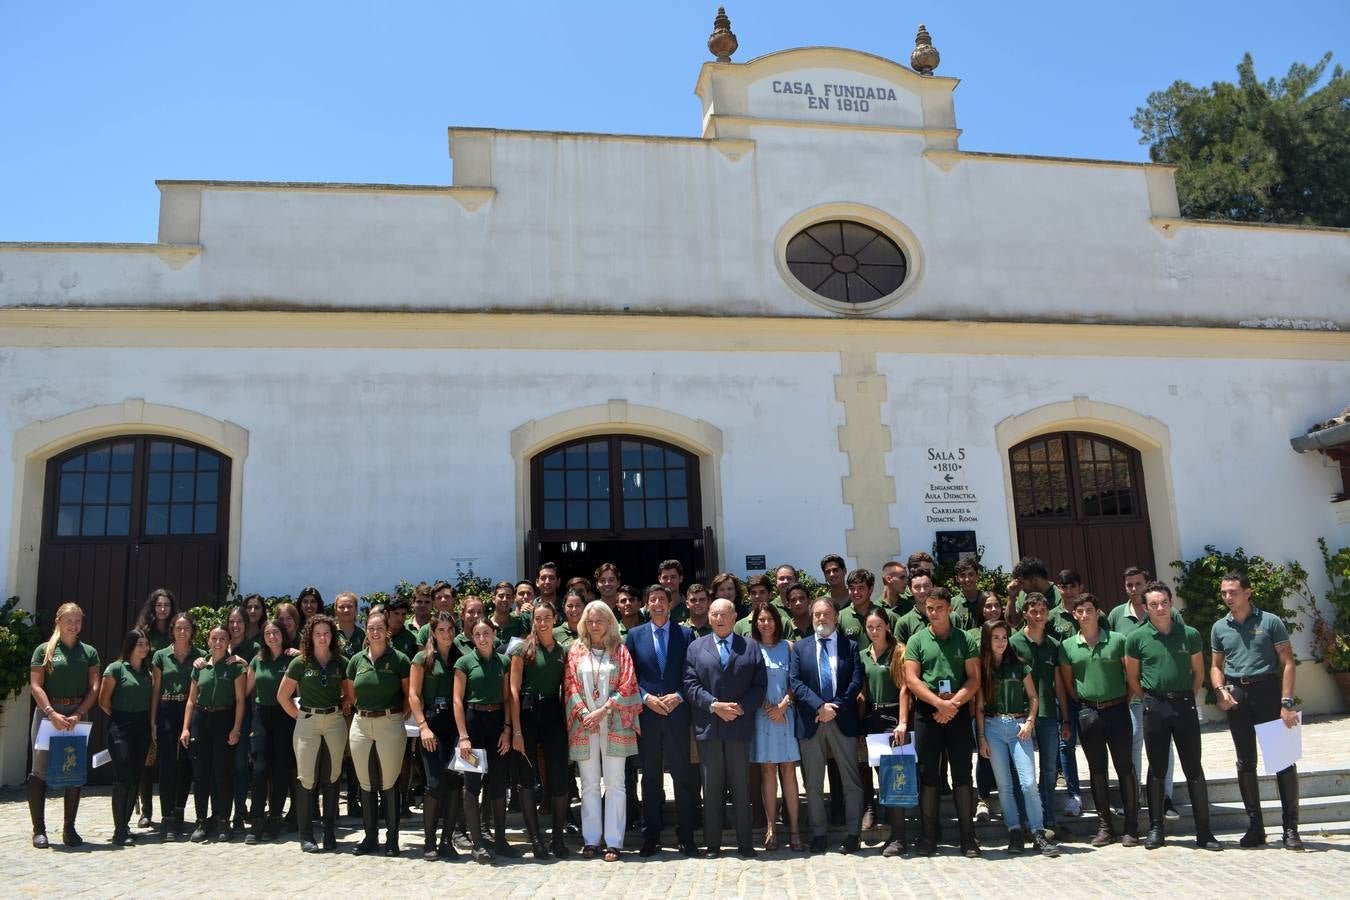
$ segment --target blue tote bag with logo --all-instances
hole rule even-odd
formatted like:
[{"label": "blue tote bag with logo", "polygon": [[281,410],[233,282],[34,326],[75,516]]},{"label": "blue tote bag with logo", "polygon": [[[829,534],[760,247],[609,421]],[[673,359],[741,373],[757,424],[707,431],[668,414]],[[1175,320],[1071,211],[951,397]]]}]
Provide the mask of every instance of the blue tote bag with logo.
[{"label": "blue tote bag with logo", "polygon": [[51,736],[48,750],[47,785],[52,788],[70,788],[83,786],[86,782],[88,737],[83,734],[61,734]]},{"label": "blue tote bag with logo", "polygon": [[891,753],[880,756],[879,777],[879,802],[884,806],[890,807],[913,808],[918,806],[918,785],[917,760],[911,736],[907,736],[907,742]]}]

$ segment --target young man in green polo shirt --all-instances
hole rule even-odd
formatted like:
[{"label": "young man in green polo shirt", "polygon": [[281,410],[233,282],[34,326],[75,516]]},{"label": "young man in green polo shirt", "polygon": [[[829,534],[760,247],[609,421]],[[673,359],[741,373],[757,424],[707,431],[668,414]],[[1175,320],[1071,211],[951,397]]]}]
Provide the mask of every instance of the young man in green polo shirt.
[{"label": "young man in green polo shirt", "polygon": [[[1010,647],[1028,666],[1038,694],[1038,713],[1034,731],[1039,765],[1038,782],[1044,828],[1052,838],[1059,834],[1068,834],[1067,827],[1058,825],[1054,802],[1057,760],[1061,739],[1067,739],[1070,733],[1068,703],[1058,670],[1060,642],[1046,631],[1048,604],[1043,595],[1031,594],[1024,607],[1025,626],[1011,636]],[[1076,800],[1076,795],[1071,793],[1070,800]]]},{"label": "young man in green polo shirt", "polygon": [[882,565],[882,592],[880,603],[890,609],[898,619],[913,609],[913,596],[910,592],[908,571],[902,562],[891,560]]},{"label": "young man in green polo shirt", "polygon": [[1223,850],[1211,830],[1207,786],[1201,760],[1201,736],[1195,698],[1204,681],[1202,645],[1198,630],[1172,619],[1172,591],[1165,583],[1155,580],[1144,587],[1150,622],[1133,631],[1126,640],[1125,669],[1132,694],[1144,693],[1143,710],[1145,752],[1149,760],[1148,787],[1150,829],[1144,848],[1155,849],[1164,846],[1163,782],[1168,746],[1174,743],[1187,781],[1196,832],[1196,845],[1204,850]]},{"label": "young man in green polo shirt", "polygon": [[[1012,627],[1021,627],[1024,620],[1022,611],[1028,594],[1034,592],[1044,595],[1052,611],[1063,609],[1062,598],[1054,584],[1050,582],[1046,566],[1040,559],[1033,557],[1023,557],[1013,568],[1007,590],[1008,598],[1004,616]],[[1052,633],[1058,634],[1052,626]]]},{"label": "young man in green polo shirt", "polygon": [[[1262,846],[1266,841],[1256,770],[1257,745],[1254,725],[1279,718],[1288,729],[1299,724],[1294,700],[1296,664],[1285,624],[1272,613],[1255,608],[1251,602],[1251,582],[1245,574],[1230,571],[1221,580],[1221,594],[1230,614],[1214,623],[1211,633],[1212,662],[1211,681],[1217,691],[1219,707],[1227,712],[1228,725],[1235,748],[1238,784],[1250,825],[1240,841],[1242,847]],[[1296,767],[1291,765],[1277,772],[1276,778],[1282,810],[1283,847],[1298,851],[1305,849],[1298,832],[1298,777]]]},{"label": "young man in green polo shirt", "polygon": [[[1148,622],[1149,616],[1144,597],[1144,588],[1152,579],[1150,573],[1136,566],[1130,566],[1124,570],[1123,575],[1126,600],[1112,609],[1108,618],[1106,627],[1126,638],[1135,630]],[[1143,725],[1142,698],[1136,697],[1131,701],[1130,710],[1134,730],[1132,742],[1132,757],[1136,775],[1141,783],[1145,783],[1143,763],[1144,730]],[[1178,820],[1180,816],[1172,801],[1175,770],[1175,754],[1169,746],[1167,767],[1165,777],[1164,817],[1169,820]],[[1174,607],[1173,620],[1184,624],[1184,620]]]},{"label": "young man in green polo shirt", "polygon": [[1098,817],[1098,828],[1091,842],[1093,846],[1105,846],[1117,838],[1109,797],[1108,749],[1119,782],[1125,821],[1124,833],[1119,834],[1122,846],[1135,846],[1137,842],[1139,796],[1136,772],[1129,757],[1133,729],[1128,710],[1130,696],[1124,667],[1125,639],[1120,634],[1100,629],[1096,597],[1085,592],[1076,596],[1074,610],[1080,624],[1079,632],[1060,643],[1059,658],[1061,677],[1068,695],[1078,709],[1078,730],[1089,765],[1091,790]]},{"label": "young man in green polo shirt", "polygon": [[[834,604],[837,610],[841,610],[851,601],[845,580],[847,573],[847,567],[844,559],[839,554],[829,553],[822,558],[820,565],[825,584],[829,587],[830,591],[829,597]],[[784,591],[781,598],[786,606],[786,593]],[[794,572],[794,582],[796,581]]]}]

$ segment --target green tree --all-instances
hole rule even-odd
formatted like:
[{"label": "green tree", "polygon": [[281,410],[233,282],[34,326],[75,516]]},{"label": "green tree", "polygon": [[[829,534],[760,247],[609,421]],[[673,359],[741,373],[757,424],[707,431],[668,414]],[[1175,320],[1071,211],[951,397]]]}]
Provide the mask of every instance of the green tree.
[{"label": "green tree", "polygon": [[1220,81],[1200,89],[1182,80],[1149,95],[1146,106],[1137,109],[1132,119],[1154,162],[1177,165],[1176,181],[1182,216],[1200,219],[1226,219],[1252,222],[1350,227],[1350,79],[1338,64],[1324,81],[1333,54],[1329,52],[1315,65],[1293,64],[1284,78],[1259,81],[1250,53],[1237,65],[1238,83]]}]

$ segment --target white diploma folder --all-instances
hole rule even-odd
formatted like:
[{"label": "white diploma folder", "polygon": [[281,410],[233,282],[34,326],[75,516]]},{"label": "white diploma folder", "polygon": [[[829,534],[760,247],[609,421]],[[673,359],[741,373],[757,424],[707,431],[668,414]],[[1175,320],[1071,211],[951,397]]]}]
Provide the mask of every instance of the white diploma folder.
[{"label": "white diploma folder", "polygon": [[57,735],[83,735],[87,740],[92,730],[92,723],[88,722],[77,723],[72,731],[66,732],[60,731],[48,720],[44,719],[40,724],[34,746],[34,750],[48,750],[51,737]]},{"label": "white diploma folder", "polygon": [[1259,744],[1264,773],[1268,775],[1275,774],[1293,764],[1302,757],[1301,731],[1302,727],[1302,713],[1298,712],[1298,724],[1291,728],[1286,727],[1282,719],[1278,718],[1255,726],[1255,733]]},{"label": "white diploma folder", "polygon": [[488,755],[485,750],[477,748],[471,748],[472,762],[465,760],[460,752],[456,749],[452,755],[451,768],[456,772],[486,774],[488,763]]}]

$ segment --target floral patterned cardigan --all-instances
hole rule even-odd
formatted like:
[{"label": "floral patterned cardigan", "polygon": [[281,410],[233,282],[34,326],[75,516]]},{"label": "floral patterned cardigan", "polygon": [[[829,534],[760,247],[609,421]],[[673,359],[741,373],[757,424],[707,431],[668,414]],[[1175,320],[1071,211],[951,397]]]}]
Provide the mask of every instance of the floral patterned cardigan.
[{"label": "floral patterned cardigan", "polygon": [[579,641],[573,643],[568,653],[563,682],[563,689],[569,745],[569,759],[575,762],[590,758],[590,735],[582,721],[584,716],[612,699],[613,707],[608,715],[608,738],[604,754],[624,758],[638,753],[639,716],[642,706],[634,663],[625,646],[621,642],[611,656],[612,663],[608,688],[598,698],[587,696],[579,666],[584,665],[590,650]]}]

